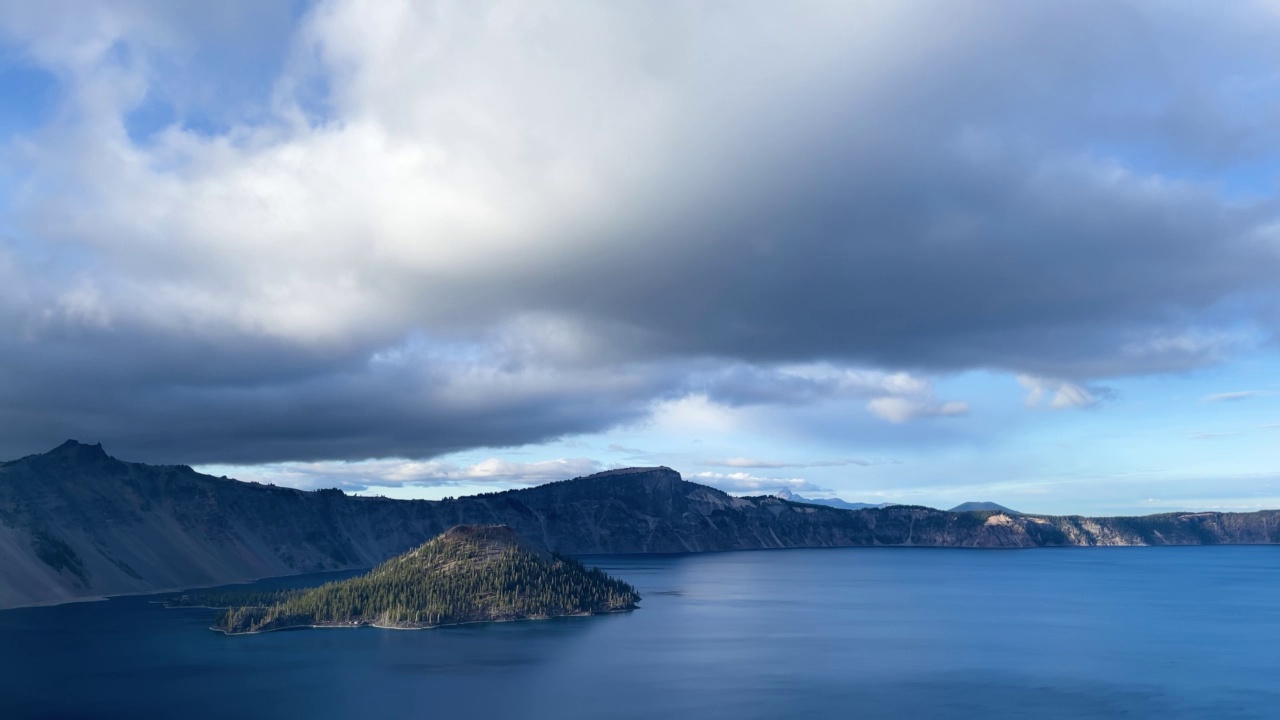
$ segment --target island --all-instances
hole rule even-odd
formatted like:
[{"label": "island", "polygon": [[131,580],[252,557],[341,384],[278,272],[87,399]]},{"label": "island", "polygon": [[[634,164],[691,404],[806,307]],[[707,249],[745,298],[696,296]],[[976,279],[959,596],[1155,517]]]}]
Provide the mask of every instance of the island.
[{"label": "island", "polygon": [[[417,548],[385,562],[365,574],[310,589],[245,595],[247,603],[226,607],[217,618],[212,629],[231,635],[304,627],[348,627],[371,626],[402,629],[419,629],[467,623],[535,619],[635,610],[639,596],[631,585],[567,557],[556,555],[523,538],[506,526],[461,525],[450,529]],[[190,595],[177,604],[192,605],[208,601]]]}]

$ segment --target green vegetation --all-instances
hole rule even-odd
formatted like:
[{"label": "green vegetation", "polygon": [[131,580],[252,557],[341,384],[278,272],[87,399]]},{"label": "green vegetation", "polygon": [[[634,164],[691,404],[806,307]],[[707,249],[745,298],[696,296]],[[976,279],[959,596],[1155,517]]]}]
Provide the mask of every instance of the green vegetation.
[{"label": "green vegetation", "polygon": [[234,634],[298,627],[376,625],[381,627],[422,628],[461,623],[588,614],[633,609],[639,597],[630,585],[568,558],[551,554],[521,539],[504,526],[458,526],[418,548],[378,566],[365,575],[331,583],[310,590],[258,593],[258,597],[245,597],[219,615],[213,629]]}]

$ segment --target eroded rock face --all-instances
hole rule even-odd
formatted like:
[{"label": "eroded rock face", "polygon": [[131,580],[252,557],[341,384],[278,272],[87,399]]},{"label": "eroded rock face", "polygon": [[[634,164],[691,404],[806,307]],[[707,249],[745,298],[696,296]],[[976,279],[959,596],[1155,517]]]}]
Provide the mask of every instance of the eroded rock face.
[{"label": "eroded rock face", "polygon": [[278,575],[373,566],[457,525],[503,525],[553,551],[568,554],[659,553],[771,548],[888,545],[1008,548],[1062,545],[1128,545],[1280,542],[1280,512],[1167,514],[1135,518],[1040,517],[993,512],[950,513],[911,505],[853,511],[791,502],[774,497],[736,498],[709,487],[686,482],[671,468],[632,468],[525,489],[437,502],[351,497],[336,491],[306,492],[201,475],[187,466],[151,466],[112,459],[98,446],[68,443],[53,451],[0,465],[0,607],[116,594],[213,585]]}]

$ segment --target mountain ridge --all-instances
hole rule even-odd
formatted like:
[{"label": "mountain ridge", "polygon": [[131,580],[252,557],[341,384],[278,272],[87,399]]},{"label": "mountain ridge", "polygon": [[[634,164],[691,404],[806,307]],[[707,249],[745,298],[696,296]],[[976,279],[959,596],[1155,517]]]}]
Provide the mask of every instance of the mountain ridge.
[{"label": "mountain ridge", "polygon": [[1245,513],[1173,513],[1135,518],[1016,516],[998,512],[951,513],[917,506],[848,510],[792,502],[768,496],[742,498],[687,481],[671,468],[642,468],[566,480],[533,487],[437,501],[348,496],[337,490],[305,491],[202,475],[186,465],[148,465],[117,460],[95,445],[65,443],[52,451],[0,464],[0,608],[117,595],[227,584],[271,576],[372,567],[456,525],[505,525],[534,542],[561,554],[671,553],[802,547],[895,546],[1014,548],[1039,546],[1261,543],[1280,543],[1280,510]]}]

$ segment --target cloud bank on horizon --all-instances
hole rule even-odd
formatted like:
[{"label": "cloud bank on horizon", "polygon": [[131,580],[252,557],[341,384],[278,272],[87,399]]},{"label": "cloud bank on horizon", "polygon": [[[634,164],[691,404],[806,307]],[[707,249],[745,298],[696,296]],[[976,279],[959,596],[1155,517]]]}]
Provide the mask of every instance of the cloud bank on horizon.
[{"label": "cloud bank on horizon", "polygon": [[[243,465],[404,458],[425,461],[451,453],[544,443],[652,422],[667,411],[806,413],[839,402],[843,420],[898,449],[962,432],[987,399],[955,395],[947,380],[977,372],[1000,378],[1023,395],[1024,412],[1106,410],[1118,382],[1174,376],[1272,352],[1280,319],[1280,43],[1280,7],[1263,1],[1211,6],[1178,2],[654,3],[248,2],[15,2],[0,2],[0,69],[6,108],[0,123],[0,455],[14,457],[77,436],[145,460]],[[1272,389],[1197,389],[1197,399],[1265,401]],[[466,472],[453,465],[428,470],[450,482]]]}]

